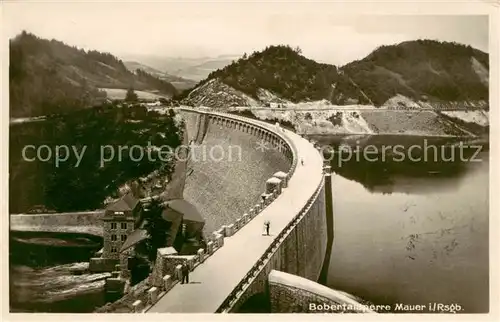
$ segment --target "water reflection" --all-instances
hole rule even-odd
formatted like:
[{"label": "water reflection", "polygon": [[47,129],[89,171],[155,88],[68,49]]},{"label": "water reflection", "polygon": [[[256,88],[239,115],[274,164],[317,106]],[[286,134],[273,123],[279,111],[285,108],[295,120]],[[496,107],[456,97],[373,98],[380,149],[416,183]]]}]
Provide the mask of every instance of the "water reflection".
[{"label": "water reflection", "polygon": [[[483,152],[488,151],[488,143],[478,139],[464,141],[456,138],[397,136],[318,136],[314,138],[322,148],[325,159],[331,161],[332,170],[340,176],[361,183],[368,191],[389,194],[395,192],[417,194],[426,194],[432,191],[454,191],[459,183],[466,177],[466,173],[479,167],[482,158],[489,157]],[[346,147],[350,149],[349,153],[344,151]],[[482,152],[478,154],[479,148]]]},{"label": "water reflection", "polygon": [[[483,145],[482,162],[395,162],[391,160],[375,162],[352,160],[340,166],[332,162],[335,173],[332,185],[334,205],[334,225],[335,237],[332,249],[327,285],[356,295],[377,304],[393,304],[397,303],[426,305],[430,302],[462,305],[462,313],[487,312],[489,308],[489,211],[489,156],[487,143],[479,142]],[[414,144],[423,138],[383,138],[357,137],[359,144],[395,144],[399,143]],[[319,144],[340,145],[347,138],[323,137]],[[457,139],[440,138],[435,141],[451,149]]]}]

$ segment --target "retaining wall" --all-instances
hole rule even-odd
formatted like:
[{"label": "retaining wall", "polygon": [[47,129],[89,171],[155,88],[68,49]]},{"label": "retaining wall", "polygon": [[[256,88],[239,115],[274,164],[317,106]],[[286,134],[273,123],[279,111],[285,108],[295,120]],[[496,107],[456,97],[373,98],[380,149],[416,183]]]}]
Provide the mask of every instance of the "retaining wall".
[{"label": "retaining wall", "polygon": [[367,306],[359,302],[356,298],[349,294],[332,289],[307,279],[280,271],[272,270],[268,277],[270,305],[270,309],[272,313],[376,313]]},{"label": "retaining wall", "polygon": [[43,214],[10,214],[10,231],[39,232],[53,232],[76,233],[81,233],[99,236],[103,236],[102,218],[104,215],[104,210],[97,210],[99,211],[85,212],[53,213]]}]

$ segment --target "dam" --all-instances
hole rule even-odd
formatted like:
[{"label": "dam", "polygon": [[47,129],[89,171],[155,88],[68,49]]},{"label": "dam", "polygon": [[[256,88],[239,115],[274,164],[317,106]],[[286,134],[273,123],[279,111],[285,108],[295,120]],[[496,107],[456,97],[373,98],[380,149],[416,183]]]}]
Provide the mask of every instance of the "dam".
[{"label": "dam", "polygon": [[[331,179],[328,169],[324,169],[323,158],[313,144],[295,133],[264,122],[219,112],[204,112],[182,107],[181,113],[185,121],[188,138],[192,145],[223,146],[233,145],[241,147],[241,160],[222,162],[197,158],[188,160],[183,197],[198,208],[207,221],[205,236],[208,242],[206,248],[201,248],[196,255],[180,256],[167,249],[159,249],[155,266],[145,285],[145,291],[126,294],[128,308],[134,312],[181,313],[245,312],[255,302],[267,302],[274,312],[307,312],[302,303],[349,303],[353,299],[318,284],[333,236],[333,219],[331,195],[327,191]],[[11,215],[11,231],[71,231],[102,235],[101,213],[97,211],[77,216],[66,214]],[[192,283],[181,286],[179,271],[181,262],[187,262],[191,270],[190,277]],[[270,236],[263,235],[264,222],[270,222]]]}]

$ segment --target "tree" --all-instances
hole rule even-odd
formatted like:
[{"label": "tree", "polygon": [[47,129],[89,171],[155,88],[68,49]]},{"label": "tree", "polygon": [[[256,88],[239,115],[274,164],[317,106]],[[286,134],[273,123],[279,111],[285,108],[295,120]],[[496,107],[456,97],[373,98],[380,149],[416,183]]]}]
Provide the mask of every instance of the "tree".
[{"label": "tree", "polygon": [[159,199],[153,199],[147,208],[144,212],[144,219],[146,222],[144,227],[148,233],[148,237],[146,243],[147,255],[150,261],[154,262],[156,258],[156,254],[158,249],[166,246],[168,231],[170,227],[170,223],[166,221],[162,218],[162,214],[164,210],[164,206]]},{"label": "tree", "polygon": [[127,91],[125,99],[125,101],[130,102],[137,102],[138,100],[138,95],[135,93],[133,88],[129,88]]}]

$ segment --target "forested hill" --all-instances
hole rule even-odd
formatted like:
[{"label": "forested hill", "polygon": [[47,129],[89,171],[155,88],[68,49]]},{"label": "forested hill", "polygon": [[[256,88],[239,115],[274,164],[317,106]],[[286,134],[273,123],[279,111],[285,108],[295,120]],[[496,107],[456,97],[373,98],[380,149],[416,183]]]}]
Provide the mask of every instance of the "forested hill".
[{"label": "forested hill", "polygon": [[[271,46],[260,52],[254,52],[211,74],[191,91],[187,102],[208,104],[217,101],[216,95],[222,95],[219,89],[227,85],[242,93],[244,100],[238,100],[233,92],[230,97],[239,104],[243,101],[248,101],[249,105],[263,103],[262,97],[258,94],[264,89],[282,99],[294,102],[311,101],[325,99],[335,104],[371,104],[380,106],[393,97],[403,95],[414,101],[429,102],[473,101],[488,100],[488,54],[468,46],[459,44],[426,40],[417,40],[389,46],[382,46],[363,59],[338,68],[332,65],[318,63],[303,56],[300,49],[287,46]],[[229,103],[226,95],[224,102]],[[187,97],[188,92],[182,94]]]},{"label": "forested hill", "polygon": [[42,115],[66,112],[101,103],[107,95],[98,88],[119,88],[126,89],[131,87],[137,90],[154,90],[170,96],[176,93],[175,88],[169,83],[143,72],[136,75],[128,70],[121,60],[108,53],[103,53],[96,51],[87,51],[69,46],[62,42],[55,40],[45,40],[27,32],[23,32],[10,41],[10,111],[11,117],[21,117]]},{"label": "forested hill", "polygon": [[380,105],[398,93],[417,101],[465,101],[488,100],[488,73],[489,67],[488,54],[474,48],[456,43],[442,42],[428,40],[407,41],[396,45],[380,47],[365,58],[348,64],[340,69],[345,74],[339,80],[336,89],[338,103],[343,103],[356,85],[367,95],[358,95],[354,97],[365,103],[370,103],[369,99],[376,105]]},{"label": "forested hill", "polygon": [[254,98],[258,98],[258,88],[266,89],[283,98],[295,101],[323,99],[331,94],[331,84],[336,81],[338,73],[336,66],[318,63],[301,55],[300,49],[281,45],[268,47],[260,52],[254,52],[249,57],[245,55],[237,61],[223,68],[213,72],[196,86],[199,87],[213,79],[217,79],[230,86]]}]

